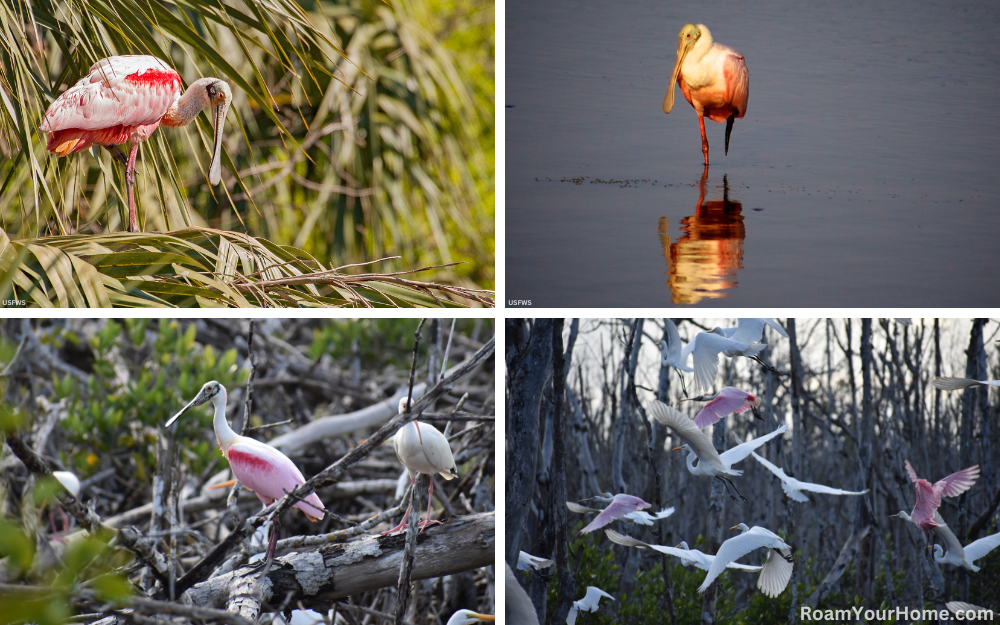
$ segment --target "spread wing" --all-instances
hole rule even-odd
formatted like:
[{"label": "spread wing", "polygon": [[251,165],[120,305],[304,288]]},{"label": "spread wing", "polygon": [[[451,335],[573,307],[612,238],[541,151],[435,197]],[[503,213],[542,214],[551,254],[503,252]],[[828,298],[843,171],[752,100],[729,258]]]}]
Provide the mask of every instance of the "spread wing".
[{"label": "spread wing", "polygon": [[951,497],[957,496],[970,488],[979,476],[980,470],[978,465],[974,465],[945,477],[934,485],[935,491],[939,491],[942,496]]},{"label": "spread wing", "polygon": [[677,410],[658,401],[654,400],[649,407],[649,411],[657,421],[672,429],[676,435],[693,449],[701,461],[710,463],[721,468],[728,468],[712,444],[711,439],[699,429],[693,420]]},{"label": "spread wing", "polygon": [[904,461],[906,471],[911,482],[912,483],[916,483],[919,479],[916,474],[914,470],[908,460]]},{"label": "spread wing", "polygon": [[781,435],[787,430],[787,425],[782,425],[770,433],[765,435],[738,445],[724,452],[721,456],[722,460],[730,467],[734,464],[744,459],[755,449],[761,446],[771,439]]},{"label": "spread wing", "polygon": [[757,586],[766,595],[773,598],[778,596],[787,586],[793,571],[793,564],[784,558],[790,556],[790,550],[780,548],[769,550],[767,559],[759,576]]}]

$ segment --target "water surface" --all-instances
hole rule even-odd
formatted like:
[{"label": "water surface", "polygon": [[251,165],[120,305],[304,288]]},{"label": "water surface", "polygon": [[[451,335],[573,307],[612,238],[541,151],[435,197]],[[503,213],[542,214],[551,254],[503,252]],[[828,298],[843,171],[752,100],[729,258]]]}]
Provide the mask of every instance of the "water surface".
[{"label": "water surface", "polygon": [[[804,8],[797,2],[736,3],[589,2],[508,0],[506,7],[507,66],[506,153],[506,300],[530,300],[534,306],[612,307],[684,305],[814,307],[988,307],[1000,305],[1000,155],[1000,2],[840,4]],[[663,115],[660,104],[676,57],[677,33],[686,22],[706,23],[716,40],[743,53],[751,74],[747,116],[735,122],[728,156],[724,154],[724,125],[706,120],[712,165],[705,176],[696,114],[677,89],[672,114]]]}]

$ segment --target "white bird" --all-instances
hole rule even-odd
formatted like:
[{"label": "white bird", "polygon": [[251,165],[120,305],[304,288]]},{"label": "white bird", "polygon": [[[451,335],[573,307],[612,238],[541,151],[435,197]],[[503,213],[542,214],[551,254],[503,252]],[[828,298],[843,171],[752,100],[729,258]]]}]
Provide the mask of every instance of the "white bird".
[{"label": "white bird", "polygon": [[803,482],[789,476],[780,468],[765,459],[754,452],[750,454],[761,464],[781,480],[783,490],[788,497],[796,501],[802,502],[809,501],[808,497],[801,492],[802,490],[819,493],[834,495],[862,495],[868,492],[868,489],[858,492],[835,489],[827,486],[811,483]]},{"label": "white bird", "polygon": [[[433,475],[438,472],[446,481],[458,477],[457,469],[451,448],[446,437],[432,425],[414,420],[401,427],[393,437],[393,443],[398,459],[409,471],[411,478],[411,486],[415,486],[418,473],[429,475],[428,506],[425,521],[420,523],[421,532],[429,525],[442,523],[430,519],[434,482]],[[409,506],[400,524],[383,534],[399,531],[407,526],[406,522],[412,506]],[[408,398],[400,399],[398,411],[401,415],[408,407]]]},{"label": "white bird", "polygon": [[712,332],[700,332],[688,343],[682,348],[681,363],[687,363],[688,359],[692,358],[695,379],[694,392],[697,393],[712,388],[718,373],[718,358],[720,353],[747,353],[744,355],[752,355],[762,350],[766,345],[760,344],[753,346],[734,340],[714,331]]},{"label": "white bird", "polygon": [[770,326],[782,336],[788,338],[787,332],[774,320],[763,318],[739,318],[737,327],[731,328],[724,328],[716,327],[711,332],[719,334],[739,343],[743,347],[738,347],[726,350],[722,353],[728,357],[744,356],[758,363],[766,370],[779,374],[778,370],[764,362],[758,354],[767,346],[760,342],[765,326]]},{"label": "white bird", "polygon": [[496,616],[481,614],[466,609],[462,609],[455,612],[449,619],[446,625],[473,625],[476,623],[483,621],[494,621]]},{"label": "white bird", "polygon": [[76,475],[67,471],[53,471],[52,474],[60,484],[61,483],[75,498],[79,498],[80,488],[80,481]]},{"label": "white bird", "polygon": [[679,372],[693,372],[694,369],[686,365],[686,358],[682,358],[681,353],[684,346],[680,337],[676,326],[670,318],[664,319],[666,332],[668,336],[668,341],[660,341],[656,344],[661,348],[661,362],[663,366],[671,366]]},{"label": "white bird", "polygon": [[1000,386],[1000,380],[992,380],[984,381],[952,377],[933,377],[930,381],[931,385],[936,389],[949,391],[960,390],[971,387],[978,386]]},{"label": "white bird", "polygon": [[[992,610],[988,610],[984,608],[963,602],[952,601],[945,604],[948,610],[957,615],[961,614],[966,620],[981,620],[992,620]],[[968,614],[972,612],[975,614]]]},{"label": "white bird", "polygon": [[588,585],[585,597],[572,603],[566,621],[567,625],[574,625],[578,611],[585,611],[596,612],[599,608],[600,600],[604,597],[615,600],[611,595],[596,587]]},{"label": "white bird", "polygon": [[702,594],[724,569],[731,562],[760,547],[769,547],[768,556],[759,576],[757,586],[766,596],[776,597],[785,589],[790,579],[793,567],[790,547],[779,536],[764,528],[757,526],[751,528],[741,523],[731,529],[741,529],[741,534],[724,541],[718,551],[705,579],[698,590]]},{"label": "white bird", "polygon": [[526,592],[518,582],[510,566],[505,561],[505,606],[506,624],[511,625],[539,625],[536,610]]},{"label": "white bird", "polygon": [[523,551],[519,551],[519,557],[517,566],[518,570],[527,570],[530,568],[534,568],[537,570],[551,566],[552,566],[553,561],[535,556]]},{"label": "white bird", "polygon": [[945,549],[939,544],[933,544],[935,561],[942,564],[949,564],[955,566],[961,566],[973,572],[979,571],[980,567],[974,564],[976,560],[982,558],[1000,545],[1000,532],[977,540],[963,547],[955,535],[943,521],[937,513],[934,520],[940,524],[935,529],[935,535],[941,538],[945,545]]},{"label": "white bird", "polygon": [[[605,533],[612,542],[628,547],[649,548],[664,554],[679,558],[683,566],[694,566],[708,572],[716,556],[704,553],[699,550],[689,548],[686,542],[682,541],[677,547],[649,544],[629,536],[624,535],[606,528]],[[743,564],[736,562],[730,562],[726,568],[736,569],[753,572],[760,571],[762,567]]]},{"label": "white bird", "polygon": [[[674,432],[685,444],[673,450],[688,449],[687,468],[691,474],[715,477],[722,480],[734,501],[738,500],[729,490],[730,486],[739,493],[729,476],[738,476],[742,474],[741,470],[732,469],[732,465],[744,459],[756,448],[787,431],[787,426],[782,425],[773,432],[733,447],[720,455],[714,447],[710,438],[695,425],[694,421],[682,413],[658,401],[654,400],[648,410],[657,421],[671,428]],[[747,503],[747,499],[740,494],[740,499]],[[693,464],[696,457],[699,461],[698,465]]]}]

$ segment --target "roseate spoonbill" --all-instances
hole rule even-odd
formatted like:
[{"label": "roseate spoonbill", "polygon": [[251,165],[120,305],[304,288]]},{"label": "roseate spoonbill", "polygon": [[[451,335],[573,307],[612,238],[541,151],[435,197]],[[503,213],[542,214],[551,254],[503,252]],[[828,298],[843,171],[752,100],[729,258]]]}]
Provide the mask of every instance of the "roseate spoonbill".
[{"label": "roseate spoonbill", "polygon": [[693,107],[698,116],[705,166],[709,166],[709,148],[705,131],[704,116],[716,122],[726,121],[725,149],[727,155],[731,131],[735,118],[743,118],[746,112],[749,90],[749,74],[743,55],[731,48],[714,42],[710,31],[702,24],[686,24],[680,31],[678,39],[677,60],[662,105],[663,112],[669,114],[674,104],[674,84],[678,84],[685,98]]},{"label": "roseate spoonbill", "polygon": [[740,414],[750,409],[756,419],[763,420],[757,409],[760,403],[760,399],[740,389],[732,387],[725,387],[713,396],[699,396],[688,400],[693,401],[708,401],[695,418],[695,424],[698,428],[703,429],[717,422],[724,416],[731,414]]},{"label": "roseate spoonbill", "polygon": [[936,389],[949,391],[960,390],[971,387],[980,386],[1000,386],[1000,380],[992,380],[984,381],[951,377],[933,377],[930,381],[931,385]]},{"label": "roseate spoonbill", "polygon": [[[450,446],[445,436],[432,425],[414,420],[401,427],[393,437],[393,443],[398,459],[409,471],[411,478],[411,486],[415,486],[418,474],[423,473],[429,475],[428,505],[426,517],[420,524],[421,533],[428,525],[442,523],[430,519],[434,481],[433,477],[436,472],[448,481],[458,477],[457,469]],[[404,515],[399,525],[382,533],[386,534],[402,530],[408,526],[406,521],[412,508],[411,504]],[[400,399],[398,410],[401,414],[409,408],[408,398]]]},{"label": "roseate spoonbill", "polygon": [[926,480],[918,478],[909,461],[905,459],[904,463],[909,479],[914,485],[916,496],[916,502],[911,517],[913,523],[923,530],[932,530],[940,524],[935,519],[935,513],[940,505],[940,496],[954,497],[966,491],[974,484],[980,473],[979,466],[975,465],[954,473],[932,484]]},{"label": "roseate spoonbill", "polygon": [[[946,544],[944,548],[938,544],[933,545],[935,559],[938,563],[964,567],[973,572],[979,571],[980,567],[974,564],[976,560],[982,558],[1000,545],[1000,532],[977,540],[963,547],[958,539],[946,524],[940,523],[935,530],[936,535]],[[938,520],[938,514],[934,520]]]},{"label": "roseate spoonbill", "polygon": [[446,625],[473,625],[476,623],[483,621],[494,621],[496,616],[481,614],[466,609],[462,609],[455,612],[449,619]]},{"label": "roseate spoonbill", "polygon": [[[679,558],[684,566],[694,566],[708,572],[716,556],[690,549],[684,540],[676,547],[649,544],[629,536],[621,534],[610,529],[606,529],[605,533],[612,542],[623,546],[652,549],[661,553]],[[729,568],[753,572],[761,571],[762,567],[743,564],[736,562],[730,562],[726,567]]]},{"label": "roseate spoonbill", "polygon": [[791,548],[781,537],[766,529],[758,526],[750,528],[743,522],[729,529],[741,529],[741,534],[724,541],[719,549],[704,581],[697,590],[702,594],[729,563],[760,547],[769,547],[768,556],[761,570],[757,585],[764,594],[770,597],[777,597],[786,587],[790,579],[793,567],[792,563]]},{"label": "roseate spoonbill", "polygon": [[796,501],[803,502],[810,500],[801,491],[806,491],[834,495],[863,495],[868,492],[868,489],[858,492],[836,489],[826,486],[818,484],[803,482],[789,476],[780,468],[765,459],[754,452],[750,454],[761,464],[781,480],[783,490],[788,497]]},{"label": "roseate spoonbill", "polygon": [[[691,475],[701,475],[718,478],[724,483],[731,498],[735,501],[739,501],[730,490],[730,485],[745,504],[748,500],[741,495],[729,476],[738,476],[742,474],[741,470],[731,469],[732,465],[746,458],[752,450],[787,431],[787,426],[782,425],[773,432],[731,448],[720,455],[714,447],[710,438],[698,428],[694,421],[682,413],[655,399],[648,409],[655,419],[673,430],[678,437],[686,443],[680,447],[674,448],[674,451],[684,449],[688,450],[687,467]],[[697,466],[693,463],[696,456],[699,461]]]},{"label": "roseate spoonbill", "polygon": [[[637,497],[625,494],[617,494],[612,499],[608,506],[589,524],[579,531],[582,535],[600,528],[615,520],[620,519],[631,513],[649,508],[650,504]],[[570,505],[573,502],[566,502],[571,511],[577,512],[580,509]],[[584,508],[584,511],[589,511],[593,509]]]},{"label": "roseate spoonbill", "polygon": [[[226,389],[218,381],[210,381],[204,385],[196,397],[170,419],[164,427],[169,427],[191,408],[211,401],[214,408],[213,423],[218,445],[229,462],[233,474],[242,485],[255,493],[266,507],[305,482],[303,475],[290,459],[272,446],[250,438],[239,435],[229,426],[225,416],[227,396]],[[303,511],[309,520],[315,522],[325,517],[325,506],[314,492],[293,505]],[[268,547],[265,553],[265,561],[273,556],[279,527],[278,517],[275,517]]]},{"label": "roseate spoonbill", "polygon": [[518,582],[509,564],[505,562],[505,606],[506,622],[512,625],[539,625],[536,610],[526,592]]},{"label": "roseate spoonbill", "polygon": [[538,570],[552,566],[553,561],[535,556],[523,551],[519,551],[519,557],[517,566],[518,570],[523,570],[525,571],[531,568]]},{"label": "roseate spoonbill", "polygon": [[[108,148],[124,166],[129,207],[128,232],[139,232],[134,199],[135,165],[139,144],[148,139],[160,125],[177,127],[187,125],[206,107],[211,107],[214,132],[213,154],[209,170],[209,180],[213,186],[221,181],[221,154],[222,132],[232,95],[227,83],[217,78],[196,79],[181,96],[181,79],[178,73],[155,56],[111,56],[99,61],[90,68],[90,73],[60,95],[48,109],[39,131],[48,133],[47,150],[61,157],[99,144]],[[118,148],[110,148],[131,141],[127,161]]]},{"label": "roseate spoonbill", "polygon": [[[676,508],[668,507],[656,513],[651,514],[642,510],[637,510],[626,514],[621,518],[625,520],[631,521],[639,525],[651,526],[656,521],[667,518],[673,514]],[[566,502],[567,507],[571,512],[578,513],[602,512],[601,510],[580,505],[573,502]],[[608,501],[612,500],[610,494],[608,494]]]},{"label": "roseate spoonbill", "polygon": [[588,586],[586,594],[584,598],[573,602],[566,619],[567,625],[574,625],[578,611],[583,611],[596,612],[599,608],[600,600],[605,597],[615,601],[613,596],[594,586]]}]

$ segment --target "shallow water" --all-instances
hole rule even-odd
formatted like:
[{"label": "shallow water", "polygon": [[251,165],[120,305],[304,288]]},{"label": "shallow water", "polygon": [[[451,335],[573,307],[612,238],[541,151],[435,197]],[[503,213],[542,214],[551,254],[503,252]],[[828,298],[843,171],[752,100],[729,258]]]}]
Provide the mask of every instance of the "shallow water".
[{"label": "shallow water", "polygon": [[[629,306],[988,307],[1000,305],[1000,155],[1000,3],[839,3],[803,9],[798,2],[737,3],[591,2],[509,0],[506,5],[506,242],[507,300],[531,300],[533,306]],[[660,104],[675,60],[678,30],[690,20],[706,23],[716,41],[741,51],[751,73],[747,116],[735,122],[728,156],[724,154],[724,125],[706,120],[712,166],[705,178],[697,117],[678,89],[672,114],[663,115]]]}]

